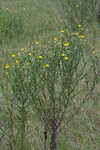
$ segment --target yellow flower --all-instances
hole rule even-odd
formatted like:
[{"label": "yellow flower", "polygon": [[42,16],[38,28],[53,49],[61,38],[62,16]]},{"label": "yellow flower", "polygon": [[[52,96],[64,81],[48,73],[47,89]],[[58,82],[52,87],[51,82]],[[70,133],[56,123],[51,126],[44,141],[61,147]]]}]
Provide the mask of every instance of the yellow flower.
[{"label": "yellow flower", "polygon": [[38,45],[39,43],[39,41],[35,41],[35,44]]},{"label": "yellow flower", "polygon": [[69,46],[71,44],[68,42],[63,44],[65,45],[63,46]]},{"label": "yellow flower", "polygon": [[50,64],[45,64],[45,68],[46,66],[48,69],[49,65]]},{"label": "yellow flower", "polygon": [[76,32],[75,35],[78,36],[79,36],[79,32]]},{"label": "yellow flower", "polygon": [[30,62],[28,62],[27,61],[26,66],[29,66],[30,64]]},{"label": "yellow flower", "polygon": [[58,40],[56,39],[58,38],[54,37],[54,41]]},{"label": "yellow flower", "polygon": [[5,72],[6,75],[8,75],[8,72]]},{"label": "yellow flower", "polygon": [[16,57],[16,55],[14,54],[12,54],[12,57]]},{"label": "yellow flower", "polygon": [[5,9],[8,11],[8,8]]},{"label": "yellow flower", "polygon": [[15,63],[18,64],[19,62],[17,59]]},{"label": "yellow flower", "polygon": [[83,35],[78,36],[82,39],[84,39],[86,37]]},{"label": "yellow flower", "polygon": [[30,53],[28,53],[29,56],[33,56],[32,55],[31,51]]},{"label": "yellow flower", "polygon": [[92,51],[92,54],[96,54],[96,51]]},{"label": "yellow flower", "polygon": [[9,67],[9,65],[7,63],[5,66],[5,69],[8,69]]},{"label": "yellow flower", "polygon": [[66,60],[68,60],[70,58],[66,56],[66,57],[63,58]]},{"label": "yellow flower", "polygon": [[26,48],[21,48],[21,51],[24,51],[25,49]]},{"label": "yellow flower", "polygon": [[80,24],[78,24],[78,27],[81,28],[83,26]]},{"label": "yellow flower", "polygon": [[64,30],[59,31],[62,33],[64,33]]},{"label": "yellow flower", "polygon": [[62,52],[61,56],[65,56],[64,52],[63,54]]},{"label": "yellow flower", "polygon": [[43,57],[44,56],[39,56],[39,59],[42,59]]}]

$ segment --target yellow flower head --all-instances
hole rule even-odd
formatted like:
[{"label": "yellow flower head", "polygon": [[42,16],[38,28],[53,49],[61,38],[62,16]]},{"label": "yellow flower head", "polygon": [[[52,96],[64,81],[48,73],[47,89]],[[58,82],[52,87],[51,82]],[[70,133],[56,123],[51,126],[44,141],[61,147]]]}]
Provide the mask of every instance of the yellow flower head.
[{"label": "yellow flower head", "polygon": [[64,30],[59,31],[62,33],[64,33]]},{"label": "yellow flower head", "polygon": [[78,27],[81,28],[83,26],[80,24],[78,24]]},{"label": "yellow flower head", "polygon": [[43,57],[44,56],[39,56],[39,59],[42,59]]},{"label": "yellow flower head", "polygon": [[29,66],[30,64],[30,62],[28,62],[27,61],[26,66]]},{"label": "yellow flower head", "polygon": [[39,41],[35,41],[35,44],[38,45],[39,43]]},{"label": "yellow flower head", "polygon": [[48,68],[49,66],[49,64],[45,64],[45,67]]},{"label": "yellow flower head", "polygon": [[84,39],[86,37],[83,35],[78,36],[82,39]]},{"label": "yellow flower head", "polygon": [[65,56],[64,52],[63,54],[62,52],[61,56]]},{"label": "yellow flower head", "polygon": [[92,54],[96,54],[96,51],[92,51]]},{"label": "yellow flower head", "polygon": [[32,56],[32,53],[30,52],[27,54],[30,56]]},{"label": "yellow flower head", "polygon": [[65,45],[63,46],[69,46],[71,44],[68,42],[63,44]]},{"label": "yellow flower head", "polygon": [[14,54],[12,54],[12,57],[16,57],[16,55]]},{"label": "yellow flower head", "polygon": [[58,38],[54,37],[54,41],[58,40],[56,39]]},{"label": "yellow flower head", "polygon": [[17,59],[15,63],[18,64],[19,62]]},{"label": "yellow flower head", "polygon": [[78,36],[79,36],[79,32],[76,32],[75,35]]},{"label": "yellow flower head", "polygon": [[66,56],[66,57],[63,58],[66,60],[68,60],[70,58]]},{"label": "yellow flower head", "polygon": [[25,49],[26,48],[21,48],[21,51],[24,51]]},{"label": "yellow flower head", "polygon": [[8,69],[9,67],[9,65],[7,63],[5,66],[5,69]]},{"label": "yellow flower head", "polygon": [[6,75],[8,75],[8,72],[5,72]]},{"label": "yellow flower head", "polygon": [[8,8],[5,9],[8,11]]}]

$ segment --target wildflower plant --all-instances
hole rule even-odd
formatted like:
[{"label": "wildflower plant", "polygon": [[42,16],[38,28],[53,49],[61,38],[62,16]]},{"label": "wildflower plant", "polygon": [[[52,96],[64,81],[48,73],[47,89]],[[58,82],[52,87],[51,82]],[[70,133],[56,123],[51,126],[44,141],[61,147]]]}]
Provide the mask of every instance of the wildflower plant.
[{"label": "wildflower plant", "polygon": [[[6,72],[5,77],[7,81],[9,86],[12,99],[11,103],[13,103],[15,110],[16,122],[14,127],[11,128],[16,128],[15,139],[13,143],[12,143],[18,150],[25,149],[25,142],[27,139],[27,132],[26,127],[28,118],[27,116],[29,111],[31,106],[39,115],[39,117],[42,122],[44,127],[45,143],[46,145],[46,140],[48,139],[48,135],[50,135],[50,150],[56,150],[56,138],[58,134],[59,129],[66,114],[66,110],[71,105],[77,100],[77,96],[82,96],[83,88],[82,84],[84,80],[88,89],[90,88],[92,93],[94,85],[98,82],[94,82],[95,78],[90,82],[87,76],[90,71],[92,67],[88,63],[86,57],[86,42],[82,37],[82,39],[78,37],[73,35],[67,36],[65,31],[60,33],[65,35],[58,37],[54,37],[49,44],[48,51],[38,51],[38,46],[34,45],[32,49],[26,50],[19,55],[15,54],[10,55],[9,62],[5,63],[4,72]],[[92,63],[95,63],[94,59],[90,59]],[[94,69],[95,76],[97,77],[96,70]],[[59,46],[59,42],[62,44]]]},{"label": "wildflower plant", "polygon": [[[28,140],[26,135],[26,131],[27,115],[29,104],[29,94],[27,93],[27,89],[29,89],[29,82],[26,82],[28,74],[28,67],[26,67],[24,62],[26,61],[30,62],[31,61],[30,54],[29,56],[27,52],[27,61],[25,57],[21,55],[20,58],[16,53],[16,57],[15,54],[9,55],[9,62],[4,66],[4,70],[2,76],[3,74],[4,78],[2,78],[2,89],[3,93],[8,105],[7,107],[8,109],[8,120],[7,120],[9,125],[10,135],[8,133],[8,138],[10,142],[10,149],[16,149],[22,150],[20,149],[25,149],[26,144],[25,144]],[[8,86],[7,86],[9,90],[6,89],[4,82],[6,81]],[[12,57],[13,56],[15,57]]]},{"label": "wildflower plant", "polygon": [[[41,61],[40,59],[34,63],[36,64],[32,66],[35,70],[31,72],[32,74],[30,78],[31,82],[30,88],[32,91],[30,90],[30,93],[32,93],[32,103],[34,107],[32,108],[36,109],[40,116],[40,118],[44,125],[44,130],[45,135],[49,134],[51,136],[50,145],[50,150],[52,150],[56,149],[56,137],[58,133],[59,129],[60,126],[65,116],[67,107],[71,105],[76,99],[76,97],[82,94],[82,85],[80,88],[80,85],[86,77],[91,68],[87,70],[88,65],[86,60],[85,57],[85,49],[86,49],[84,41],[81,41],[81,39],[73,36],[71,37],[70,35],[69,40],[71,42],[65,42],[64,39],[59,39],[62,41],[62,45],[60,48],[58,44],[54,45],[53,45],[51,40],[51,46],[50,44],[51,50],[51,55],[47,55],[49,54],[47,53],[42,54],[43,57]],[[35,84],[34,89],[35,91],[33,93],[33,89],[32,88]],[[65,46],[65,43],[69,43],[67,44]],[[34,71],[38,71],[36,72],[38,73],[34,72]],[[35,78],[34,76],[35,73]]]}]

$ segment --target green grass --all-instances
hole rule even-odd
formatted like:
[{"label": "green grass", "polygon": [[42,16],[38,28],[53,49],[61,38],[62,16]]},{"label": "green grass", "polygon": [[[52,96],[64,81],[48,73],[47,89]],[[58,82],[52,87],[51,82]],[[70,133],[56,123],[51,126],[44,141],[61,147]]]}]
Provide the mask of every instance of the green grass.
[{"label": "green grass", "polygon": [[[92,4],[90,8],[90,0],[85,1],[87,2],[82,2],[82,0],[77,0],[79,1],[74,0],[72,4],[61,6],[58,0],[53,1],[53,0],[38,0],[14,0],[16,1],[10,0],[0,0],[0,27],[2,26],[2,30],[0,29],[0,69],[1,67],[0,73],[3,69],[3,64],[7,63],[8,57],[8,52],[13,50],[14,52],[18,50],[23,47],[27,49],[31,47],[33,41],[38,40],[45,45],[47,41],[56,36],[58,36],[58,32],[62,29],[66,29],[68,33],[70,33],[76,30],[75,25],[81,23],[86,30],[85,32],[87,39],[87,44],[90,50],[95,50],[99,54],[100,42],[100,25],[96,18],[95,14],[92,13],[94,8]],[[83,105],[81,107],[74,117],[67,124],[67,122],[71,117],[71,113],[74,113],[78,106],[74,107],[70,107],[67,112],[64,122],[61,127],[61,130],[57,139],[57,150],[92,150],[96,149],[99,150],[100,144],[100,133],[99,129],[100,125],[100,118],[99,120],[100,112],[99,108],[100,106],[99,97],[100,99],[99,90],[99,85],[96,86],[95,93],[94,97],[91,96],[91,100],[88,101]],[[29,120],[28,125],[29,129],[28,134],[28,141],[26,138],[26,150],[31,150],[33,146],[36,150],[43,149],[43,127],[38,118],[37,114],[32,115],[32,111],[29,115]],[[1,113],[0,120],[1,126],[6,126],[6,113],[7,105],[4,99],[0,93],[0,101],[1,107],[0,105]],[[8,150],[7,141],[6,135],[0,142],[0,150],[5,149],[3,150]],[[80,6],[79,8],[76,8],[76,4]],[[47,144],[49,148],[49,138]],[[78,100],[80,106],[80,97]],[[66,2],[64,0],[63,4]],[[13,25],[13,30],[11,29]]]}]

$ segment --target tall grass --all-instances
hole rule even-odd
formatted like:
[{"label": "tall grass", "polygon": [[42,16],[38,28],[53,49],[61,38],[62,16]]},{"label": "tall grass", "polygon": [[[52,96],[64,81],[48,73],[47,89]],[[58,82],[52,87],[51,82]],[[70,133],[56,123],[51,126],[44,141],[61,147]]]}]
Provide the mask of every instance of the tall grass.
[{"label": "tall grass", "polygon": [[[99,24],[95,10],[95,0],[88,0],[85,2],[81,0],[57,0],[45,1],[47,0],[39,1],[33,0],[25,1],[27,0],[15,1],[15,2],[7,0],[1,2],[0,17],[0,53],[4,58],[1,57],[0,83],[2,92],[0,100],[1,105],[0,107],[1,111],[0,122],[0,139],[1,149],[19,150],[37,149],[43,149],[44,143],[44,125],[48,126],[46,120],[42,118],[45,113],[45,108],[48,116],[48,121],[50,118],[50,111],[52,115],[52,112],[49,107],[50,93],[51,86],[55,83],[51,82],[55,76],[54,75],[60,70],[59,66],[62,64],[57,61],[61,61],[64,67],[62,67],[66,73],[74,72],[78,64],[77,60],[79,56],[78,50],[82,49],[84,60],[80,59],[79,63],[80,63],[77,73],[78,75],[86,73],[87,75],[80,83],[76,83],[76,93],[79,88],[80,92],[79,95],[73,101],[69,103],[69,107],[67,107],[64,119],[59,129],[59,133],[56,141],[58,150],[75,149],[75,150],[92,149],[98,149],[100,145],[99,125],[100,123],[98,118],[100,113],[99,108],[99,76],[100,72],[99,65]],[[56,90],[55,97],[58,99],[60,95],[60,85],[61,79],[56,79],[55,86]],[[37,108],[39,112],[35,111],[37,105],[38,106],[39,101],[33,101],[32,96],[37,100],[42,100],[42,106],[45,105],[45,107]],[[73,87],[74,83],[70,80],[67,81],[65,74],[65,82],[66,84],[63,88],[67,85]],[[47,148],[49,149],[51,129],[49,129],[49,133],[47,141]],[[43,91],[48,95],[47,103],[44,102]],[[72,44],[66,48],[63,44],[66,42]],[[89,66],[81,68],[85,62],[87,62]],[[37,86],[34,87],[35,79],[37,79]],[[56,64],[59,69],[58,69],[53,65]],[[39,79],[41,74],[43,80]],[[69,74],[67,78],[72,79]],[[74,74],[73,81],[74,81],[76,74]],[[52,55],[54,51],[56,55]],[[49,85],[47,86],[49,80],[50,79]],[[32,107],[35,102],[35,107]],[[71,60],[72,56],[74,60]],[[36,91],[32,93],[35,89]],[[49,92],[46,90],[49,89]],[[68,66],[72,65],[72,67]]]}]

